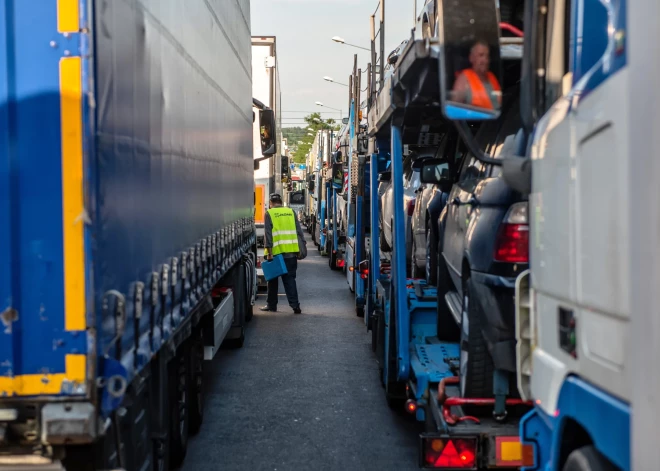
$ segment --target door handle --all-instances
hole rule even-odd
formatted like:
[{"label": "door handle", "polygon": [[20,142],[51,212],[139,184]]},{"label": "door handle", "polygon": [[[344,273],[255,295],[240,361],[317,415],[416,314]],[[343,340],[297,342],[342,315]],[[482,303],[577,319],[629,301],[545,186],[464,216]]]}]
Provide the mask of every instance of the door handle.
[{"label": "door handle", "polygon": [[471,195],[471,197],[467,204],[474,206],[478,206],[480,203],[478,199],[473,195]]},{"label": "door handle", "polygon": [[455,196],[451,202],[454,205],[460,205],[461,203],[460,198],[457,196]]}]

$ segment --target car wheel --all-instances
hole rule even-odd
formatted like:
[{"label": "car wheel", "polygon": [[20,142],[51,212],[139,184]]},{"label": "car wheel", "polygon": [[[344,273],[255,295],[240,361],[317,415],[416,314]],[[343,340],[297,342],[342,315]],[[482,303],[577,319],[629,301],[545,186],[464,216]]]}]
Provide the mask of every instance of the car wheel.
[{"label": "car wheel", "polygon": [[449,308],[445,299],[446,294],[453,290],[449,277],[449,273],[441,254],[440,250],[436,250],[437,307],[437,336],[439,340],[449,342],[458,342],[460,339],[460,326],[456,321]]},{"label": "car wheel", "polygon": [[416,242],[414,236],[412,236],[412,248],[411,253],[410,274],[412,278],[423,278],[423,270],[418,267],[416,252],[417,251]]},{"label": "car wheel", "polygon": [[473,280],[469,277],[464,281],[463,296],[463,303],[460,334],[460,391],[463,398],[493,397],[493,376],[494,366],[482,332],[482,317],[477,304]]}]

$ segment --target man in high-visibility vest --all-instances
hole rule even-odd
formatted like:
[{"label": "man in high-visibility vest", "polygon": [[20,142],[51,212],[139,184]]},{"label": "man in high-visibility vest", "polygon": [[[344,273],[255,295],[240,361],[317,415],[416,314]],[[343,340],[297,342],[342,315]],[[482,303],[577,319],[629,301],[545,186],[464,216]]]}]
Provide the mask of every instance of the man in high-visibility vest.
[{"label": "man in high-visibility vest", "polygon": [[[274,255],[282,254],[288,273],[281,276],[288,302],[296,315],[301,313],[296,284],[296,274],[299,249],[299,240],[304,241],[304,236],[301,226],[292,209],[283,207],[282,198],[278,193],[270,194],[269,202],[270,208],[266,211],[265,220],[265,255],[269,261]],[[276,311],[278,299],[278,277],[268,281],[267,305],[261,308],[261,311]]]},{"label": "man in high-visibility vest", "polygon": [[502,99],[501,88],[496,76],[489,70],[490,66],[490,49],[488,44],[482,40],[475,41],[470,50],[469,60],[472,67],[462,70],[455,82],[451,95],[451,100],[463,103],[477,107],[492,110],[497,110],[500,108]]}]

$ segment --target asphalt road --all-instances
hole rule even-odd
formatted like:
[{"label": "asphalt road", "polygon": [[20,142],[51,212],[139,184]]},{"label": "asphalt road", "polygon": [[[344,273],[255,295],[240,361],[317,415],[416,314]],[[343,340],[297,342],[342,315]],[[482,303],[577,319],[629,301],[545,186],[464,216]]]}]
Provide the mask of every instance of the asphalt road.
[{"label": "asphalt road", "polygon": [[[387,405],[379,379],[377,366],[363,320],[356,317],[350,292],[342,271],[332,272],[328,267],[328,258],[320,257],[312,242],[308,241],[309,256],[298,265],[297,282],[303,314],[294,316],[287,302],[280,282],[280,302],[276,313],[255,311],[255,317],[249,326],[244,348],[234,351],[220,350],[206,377],[205,417],[201,432],[191,440],[183,471],[220,470],[417,470],[417,424],[403,412],[394,412]],[[265,292],[257,300],[257,307],[265,304]]]}]

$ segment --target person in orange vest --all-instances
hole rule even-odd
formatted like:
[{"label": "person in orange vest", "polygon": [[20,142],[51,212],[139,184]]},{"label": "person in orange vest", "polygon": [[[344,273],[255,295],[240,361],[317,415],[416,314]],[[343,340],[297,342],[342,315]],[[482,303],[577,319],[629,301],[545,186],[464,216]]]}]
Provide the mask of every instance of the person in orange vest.
[{"label": "person in orange vest", "polygon": [[469,60],[472,67],[461,71],[455,82],[451,95],[451,100],[481,108],[496,110],[500,108],[502,95],[500,85],[495,75],[489,70],[490,64],[489,46],[484,40],[477,40],[472,46],[470,50]]}]

